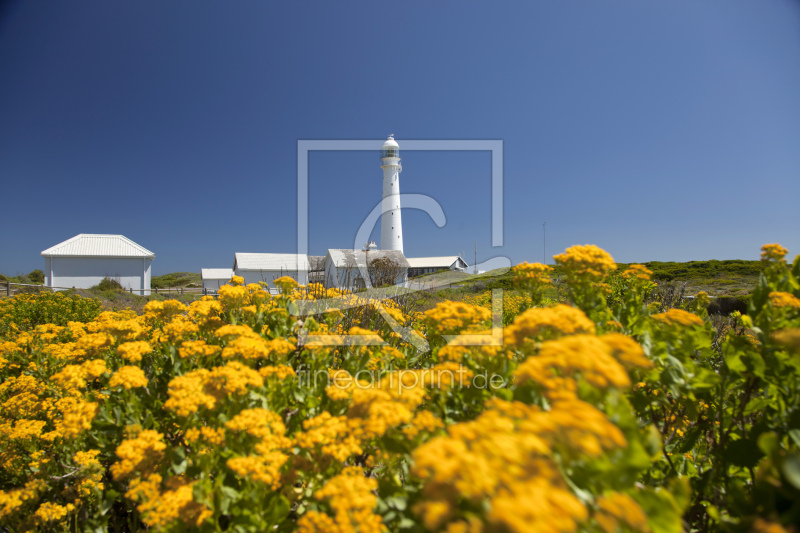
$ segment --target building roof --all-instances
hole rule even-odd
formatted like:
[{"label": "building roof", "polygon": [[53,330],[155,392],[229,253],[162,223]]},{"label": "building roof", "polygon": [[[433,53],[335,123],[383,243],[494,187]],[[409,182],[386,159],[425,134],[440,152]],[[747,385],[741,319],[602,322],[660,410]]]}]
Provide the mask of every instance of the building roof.
[{"label": "building roof", "polygon": [[398,250],[378,250],[366,252],[362,250],[342,249],[329,249],[328,252],[335,267],[340,268],[346,268],[367,267],[367,260],[372,261],[379,258],[388,258],[392,260],[399,266],[404,268],[408,268],[409,264],[402,252]]},{"label": "building roof", "polygon": [[309,267],[308,255],[304,254],[270,253],[235,253],[234,269],[249,271],[275,270],[296,271],[307,271]]},{"label": "building roof", "polygon": [[80,234],[74,237],[41,252],[41,255],[46,257],[50,256],[83,257],[91,256],[98,257],[133,258],[145,258],[154,259],[155,254],[122,235],[100,234]]},{"label": "building roof", "polygon": [[226,280],[230,280],[234,273],[232,269],[226,268],[205,268],[201,270],[201,279],[206,280],[213,279],[218,280],[222,279]]},{"label": "building roof", "polygon": [[325,256],[316,256],[308,255],[308,259],[311,271],[320,271],[324,270],[324,266]]},{"label": "building roof", "polygon": [[449,268],[461,258],[458,256],[441,256],[439,257],[431,257],[407,258],[410,268]]}]

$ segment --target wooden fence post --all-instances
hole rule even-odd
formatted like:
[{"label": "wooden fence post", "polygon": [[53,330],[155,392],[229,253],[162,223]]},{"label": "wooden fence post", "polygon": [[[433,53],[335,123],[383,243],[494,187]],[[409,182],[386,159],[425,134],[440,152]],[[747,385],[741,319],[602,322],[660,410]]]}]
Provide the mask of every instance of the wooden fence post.
[{"label": "wooden fence post", "polygon": [[6,283],[6,294],[9,298],[11,295],[11,282],[7,280]]},{"label": "wooden fence post", "polygon": [[181,296],[185,295],[184,294],[184,287],[181,287],[180,292]]}]

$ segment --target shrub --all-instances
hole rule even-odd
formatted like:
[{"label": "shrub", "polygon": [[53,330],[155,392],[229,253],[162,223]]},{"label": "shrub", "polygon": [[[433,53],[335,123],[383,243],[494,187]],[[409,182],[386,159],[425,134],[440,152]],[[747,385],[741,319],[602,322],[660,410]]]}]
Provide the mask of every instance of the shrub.
[{"label": "shrub", "polygon": [[737,311],[743,314],[747,313],[749,297],[737,296],[739,297],[727,297],[715,298],[707,308],[708,315],[720,315],[727,316],[733,312]]},{"label": "shrub", "polygon": [[107,277],[105,277],[101,282],[94,286],[90,288],[90,290],[99,291],[125,291],[118,280]]},{"label": "shrub", "polygon": [[44,283],[44,274],[42,270],[36,269],[29,273],[27,276],[31,283],[40,284]]},{"label": "shrub", "polygon": [[0,300],[0,339],[5,338],[19,331],[28,331],[40,325],[52,324],[58,326],[66,326],[70,321],[81,322],[87,322],[96,318],[100,312],[100,304],[98,300],[83,298],[79,296],[63,292],[50,293],[43,292],[35,294],[19,294],[13,297]]}]

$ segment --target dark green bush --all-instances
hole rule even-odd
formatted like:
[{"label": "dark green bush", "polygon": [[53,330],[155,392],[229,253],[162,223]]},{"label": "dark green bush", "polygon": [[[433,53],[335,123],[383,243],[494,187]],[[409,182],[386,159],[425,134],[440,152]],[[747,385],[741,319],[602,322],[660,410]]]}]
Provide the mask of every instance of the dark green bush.
[{"label": "dark green bush", "polygon": [[27,276],[31,283],[40,284],[44,283],[44,274],[42,270],[37,269],[30,272]]},{"label": "dark green bush", "polygon": [[125,291],[121,285],[117,280],[106,277],[98,284],[90,288],[90,290],[97,291]]}]

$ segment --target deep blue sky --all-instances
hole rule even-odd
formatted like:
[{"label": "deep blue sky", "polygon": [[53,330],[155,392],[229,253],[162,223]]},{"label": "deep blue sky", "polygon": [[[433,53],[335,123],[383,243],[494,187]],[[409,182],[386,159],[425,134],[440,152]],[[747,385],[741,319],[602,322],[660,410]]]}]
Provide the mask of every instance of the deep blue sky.
[{"label": "deep blue sky", "polygon": [[[800,254],[800,3],[785,0],[587,1],[336,3],[239,1],[43,2],[4,3],[0,18],[0,273],[24,273],[44,265],[39,252],[79,233],[121,233],[156,253],[153,274],[232,265],[234,252],[295,252],[297,139],[376,139],[376,150],[390,132],[402,139],[501,139],[504,143],[505,247],[491,249],[490,158],[487,152],[403,152],[402,192],[430,194],[442,204],[449,220],[441,230],[418,210],[403,213],[406,256],[464,253],[471,264],[476,239],[480,259],[505,254],[515,262],[542,259],[542,222],[547,221],[548,257],[573,244],[597,243],[620,261],[757,258],[761,244],[775,241]],[[358,225],[380,199],[382,174],[376,152],[316,152],[310,159],[310,253],[322,255],[327,247],[351,247]]]}]

